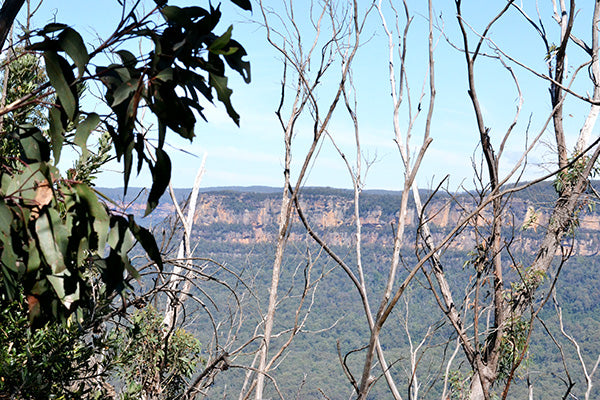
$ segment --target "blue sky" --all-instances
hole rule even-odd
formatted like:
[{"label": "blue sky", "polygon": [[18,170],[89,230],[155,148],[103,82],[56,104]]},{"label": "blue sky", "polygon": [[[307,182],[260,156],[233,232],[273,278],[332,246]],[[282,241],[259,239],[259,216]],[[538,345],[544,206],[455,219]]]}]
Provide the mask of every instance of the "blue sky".
[{"label": "blue sky", "polygon": [[[280,186],[283,182],[283,143],[281,131],[275,115],[281,89],[281,59],[267,43],[264,29],[250,20],[262,18],[255,1],[253,14],[242,12],[223,1],[223,21],[216,31],[225,31],[230,24],[234,25],[233,37],[245,45],[252,67],[252,83],[247,85],[231,71],[229,86],[234,90],[233,103],[241,118],[241,128],[236,127],[220,106],[207,106],[208,123],[199,121],[193,143],[171,136],[169,151],[173,162],[173,183],[175,187],[190,187],[203,154],[208,154],[203,186],[259,185]],[[437,95],[432,127],[432,142],[417,179],[420,188],[434,185],[447,174],[451,174],[450,189],[455,190],[461,183],[472,188],[472,156],[479,162],[475,121],[467,90],[464,56],[448,44],[444,38],[440,38],[435,53]],[[393,141],[392,110],[388,77],[387,41],[378,14],[371,12],[363,35],[365,42],[358,52],[353,74],[357,94],[359,123],[365,157],[373,161],[366,180],[366,189],[401,189],[403,182],[400,156]],[[517,103],[517,94],[508,72],[494,61],[482,60],[477,66],[477,87],[494,145],[498,145],[502,135],[512,120]],[[120,10],[116,1],[46,1],[33,22],[43,25],[53,20],[66,23],[79,30],[90,45],[95,43],[95,32],[104,37],[116,23]],[[513,66],[524,94],[524,105],[520,121],[507,145],[501,171],[509,171],[526,144],[526,131],[531,115],[530,138],[535,134],[547,116],[550,109],[547,85],[519,67]],[[529,26],[513,11],[492,30],[492,38],[504,50],[546,74],[543,44]],[[407,72],[415,104],[427,75],[427,26],[425,1],[408,1],[414,18],[409,35]],[[327,140],[323,146],[306,183],[311,186],[351,187],[351,182],[343,162]],[[340,107],[328,131],[350,159],[354,158],[352,125]],[[481,32],[491,15],[497,11],[504,2],[485,2],[494,6],[482,7],[480,2],[465,2],[465,17],[474,31]],[[435,12],[446,33],[455,44],[460,43],[453,1],[437,1]],[[572,102],[567,105],[566,124],[571,148],[589,107],[581,102]],[[545,162],[554,160],[553,149],[542,144],[531,157],[526,178],[541,175]],[[302,160],[302,151],[311,135],[309,121],[302,121],[296,134],[295,162]],[[98,177],[97,186],[123,186],[118,164]],[[326,76],[318,97],[325,102],[337,80]],[[421,142],[425,113],[421,114],[415,126],[412,139],[415,146]],[[550,34],[556,38],[557,25],[550,20],[551,10],[541,8]],[[586,28],[591,18],[591,9],[582,9],[577,18]],[[297,1],[296,15],[307,16],[307,1]],[[131,181],[132,186],[149,185],[148,173]],[[281,1],[264,2],[281,12]],[[400,121],[405,130],[408,117],[403,113]],[[590,32],[577,31],[586,40]],[[62,162],[64,168],[68,168],[70,159]],[[369,1],[359,1],[363,8]],[[579,59],[570,60],[574,66]],[[423,106],[429,101],[425,95]],[[194,2],[178,2],[186,5]],[[201,6],[208,2],[198,1]]]}]

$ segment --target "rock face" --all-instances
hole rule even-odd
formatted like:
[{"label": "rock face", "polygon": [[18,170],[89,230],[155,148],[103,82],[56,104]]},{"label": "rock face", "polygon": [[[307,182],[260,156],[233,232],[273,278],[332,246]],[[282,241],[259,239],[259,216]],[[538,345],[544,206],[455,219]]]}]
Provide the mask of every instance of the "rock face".
[{"label": "rock face", "polygon": [[[194,236],[204,240],[249,244],[273,242],[276,236],[281,198],[280,192],[260,193],[237,191],[212,191],[201,193],[195,214]],[[311,225],[331,246],[348,246],[355,243],[356,220],[352,193],[344,190],[317,188],[305,190],[301,196],[301,206]],[[515,194],[504,214],[505,234],[514,236],[511,249],[534,252],[548,222],[554,193],[551,189],[543,188],[535,192],[523,192]],[[361,239],[364,244],[391,246],[393,242],[393,232],[397,223],[400,194],[395,192],[371,193],[363,193],[360,207]],[[475,207],[476,201],[473,194],[437,195],[427,202],[426,216],[435,240],[439,241],[446,235]],[[600,247],[600,212],[586,206],[580,211],[579,225],[574,236],[566,239],[572,241],[577,255],[595,255]],[[488,229],[490,221],[489,211],[485,211],[469,221],[465,228],[459,231],[448,246],[454,250],[471,251],[479,241],[477,231],[484,232]],[[410,203],[406,218],[406,230],[403,245],[414,247],[421,218]],[[154,224],[166,216],[174,214],[174,206],[164,197],[157,210],[151,215]],[[306,233],[295,215],[289,238],[292,242],[306,240]],[[129,212],[143,212],[144,207],[142,203],[144,196],[139,200],[130,205]],[[428,193],[423,193],[423,199],[428,198]]]}]

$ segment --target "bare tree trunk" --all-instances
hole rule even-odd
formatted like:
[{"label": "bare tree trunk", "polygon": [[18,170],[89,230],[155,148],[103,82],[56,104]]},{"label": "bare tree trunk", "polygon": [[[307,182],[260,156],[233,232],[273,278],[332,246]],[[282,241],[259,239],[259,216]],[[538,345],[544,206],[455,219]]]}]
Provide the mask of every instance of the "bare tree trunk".
[{"label": "bare tree trunk", "polygon": [[[262,344],[259,350],[260,355],[256,380],[255,399],[262,400],[264,391],[264,379],[265,377],[269,345],[271,338],[274,321],[277,302],[277,293],[279,282],[284,251],[287,241],[287,233],[290,222],[291,214],[291,202],[289,190],[289,172],[285,172],[285,181],[280,210],[279,223],[275,257],[273,267],[267,312],[264,318],[264,335]],[[290,163],[289,151],[286,148],[286,171],[289,171]]]},{"label": "bare tree trunk", "polygon": [[591,104],[590,109],[583,126],[580,131],[580,134],[576,144],[575,153],[582,153],[586,148],[590,140],[591,134],[600,113],[600,84],[600,71],[599,48],[599,36],[598,27],[600,24],[600,0],[596,0],[594,10],[592,22],[591,43],[591,47],[583,46],[591,56],[591,64],[590,68],[591,80],[593,84],[593,93],[592,100],[597,104]]},{"label": "bare tree trunk", "polygon": [[201,180],[205,171],[206,154],[205,154],[196,175],[192,190],[190,194],[187,214],[184,218],[184,216],[171,185],[169,185],[170,195],[184,230],[182,240],[178,249],[177,260],[179,264],[175,265],[169,279],[169,284],[167,290],[172,300],[165,305],[165,314],[162,325],[166,327],[167,332],[171,331],[177,322],[177,310],[182,306],[182,302],[189,291],[178,289],[181,282],[191,279],[191,272],[189,268],[191,262],[192,252],[190,243]]}]

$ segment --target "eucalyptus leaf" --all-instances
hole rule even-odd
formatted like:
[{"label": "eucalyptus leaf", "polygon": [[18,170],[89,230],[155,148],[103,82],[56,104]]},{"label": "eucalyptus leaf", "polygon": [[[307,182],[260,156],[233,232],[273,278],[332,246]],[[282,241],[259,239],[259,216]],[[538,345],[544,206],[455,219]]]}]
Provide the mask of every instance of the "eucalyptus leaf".
[{"label": "eucalyptus leaf", "polygon": [[229,45],[233,48],[237,48],[237,51],[230,54],[225,54],[224,57],[229,67],[239,73],[243,78],[246,84],[251,82],[251,69],[249,61],[244,61],[242,58],[246,56],[247,54],[244,48],[235,40],[231,40]]},{"label": "eucalyptus leaf", "polygon": [[60,111],[55,107],[54,107],[49,110],[49,131],[55,163],[59,163],[62,147],[65,139],[64,135],[65,131],[61,119]]},{"label": "eucalyptus leaf", "polygon": [[136,57],[130,52],[126,50],[118,50],[116,53],[118,54],[122,61],[123,65],[129,69],[134,68],[138,61]]},{"label": "eucalyptus leaf", "polygon": [[151,169],[153,183],[148,198],[144,217],[151,213],[158,204],[160,198],[167,188],[170,181],[171,173],[171,163],[170,159],[165,151],[157,147],[156,152],[156,163]]},{"label": "eucalyptus leaf", "polygon": [[235,4],[241,8],[248,11],[252,11],[252,8],[250,0],[231,0],[231,2]]},{"label": "eucalyptus leaf", "polygon": [[19,136],[19,143],[21,147],[21,152],[22,160],[27,163],[46,162],[50,160],[50,147],[46,139],[38,128],[29,126],[19,126],[18,134]]},{"label": "eucalyptus leaf", "polygon": [[61,274],[66,268],[64,258],[60,248],[60,244],[59,235],[66,233],[54,230],[58,218],[52,218],[51,213],[57,211],[51,209],[46,212],[42,213],[36,221],[35,225],[35,229],[38,239],[40,248],[46,262],[51,269],[53,274]]},{"label": "eucalyptus leaf", "polygon": [[167,82],[173,80],[173,69],[170,67],[159,72],[155,77],[155,78],[160,80],[164,82]]},{"label": "eucalyptus leaf", "polygon": [[[46,51],[44,54],[46,69],[51,84],[54,88],[63,107],[68,117],[73,121],[77,106],[76,100],[66,76],[63,66],[67,61],[54,51]],[[61,59],[64,61],[61,64]]]},{"label": "eucalyptus leaf", "polygon": [[234,109],[231,103],[231,98],[232,90],[227,87],[227,83],[228,81],[227,77],[219,76],[211,73],[209,79],[209,83],[211,87],[215,88],[218,98],[225,106],[228,114],[233,121],[239,126],[240,121],[240,117]]},{"label": "eucalyptus leaf", "polygon": [[112,104],[110,106],[113,108],[121,103],[125,100],[129,98],[137,89],[139,84],[139,79],[135,78],[132,78],[122,83],[114,92]]},{"label": "eucalyptus leaf", "polygon": [[139,226],[135,221],[131,214],[128,219],[129,223],[129,227],[131,231],[135,237],[142,246],[148,255],[157,265],[162,272],[163,266],[162,257],[159,249],[154,237],[151,232],[144,228]]},{"label": "eucalyptus leaf", "polygon": [[212,42],[208,48],[209,51],[213,51],[222,50],[229,42],[231,38],[232,34],[233,26],[231,25],[224,34],[219,37]]},{"label": "eucalyptus leaf", "polygon": [[92,244],[93,248],[102,253],[106,244],[109,230],[110,221],[110,217],[105,206],[98,200],[98,198],[89,186],[84,184],[76,184],[75,189],[81,201],[85,203],[93,219],[93,228],[97,238],[97,243]]},{"label": "eucalyptus leaf", "polygon": [[78,78],[82,78],[89,60],[89,56],[83,40],[79,33],[72,28],[66,27],[58,36],[58,41],[60,48],[66,52],[73,60],[78,69]]},{"label": "eucalyptus leaf", "polygon": [[42,29],[40,31],[41,34],[46,34],[55,32],[64,29],[68,27],[68,25],[61,23],[49,23]]},{"label": "eucalyptus leaf", "polygon": [[81,121],[77,127],[74,139],[74,143],[82,149],[82,154],[85,158],[88,152],[87,147],[87,140],[91,132],[97,127],[100,122],[100,117],[95,113],[90,113],[85,120]]},{"label": "eucalyptus leaf", "polygon": [[9,237],[11,233],[11,227],[13,220],[13,216],[11,211],[9,207],[8,207],[3,199],[0,199],[0,239]]}]

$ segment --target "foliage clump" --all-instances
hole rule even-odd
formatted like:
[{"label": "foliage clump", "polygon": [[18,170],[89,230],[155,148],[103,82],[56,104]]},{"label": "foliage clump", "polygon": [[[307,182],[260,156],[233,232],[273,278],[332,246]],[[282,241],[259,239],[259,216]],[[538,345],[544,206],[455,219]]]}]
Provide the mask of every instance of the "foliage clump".
[{"label": "foliage clump", "polygon": [[173,399],[181,395],[186,381],[204,361],[201,356],[201,344],[199,340],[182,328],[175,328],[169,338],[165,348],[163,319],[160,313],[152,306],[148,306],[133,313],[131,317],[131,324],[114,331],[112,340],[120,352],[114,361],[117,366],[117,376],[125,385],[123,392],[124,399],[135,399],[148,394],[158,385],[163,391],[162,398]]}]

